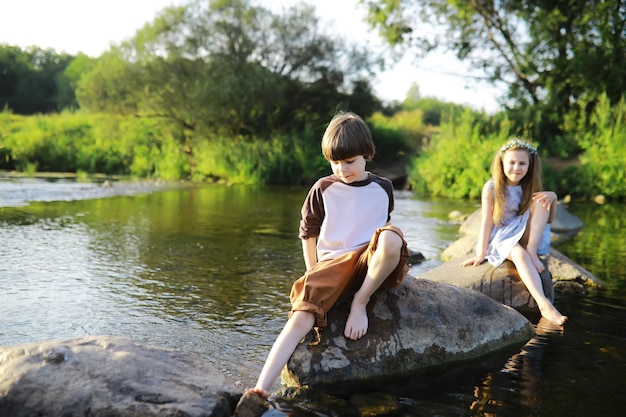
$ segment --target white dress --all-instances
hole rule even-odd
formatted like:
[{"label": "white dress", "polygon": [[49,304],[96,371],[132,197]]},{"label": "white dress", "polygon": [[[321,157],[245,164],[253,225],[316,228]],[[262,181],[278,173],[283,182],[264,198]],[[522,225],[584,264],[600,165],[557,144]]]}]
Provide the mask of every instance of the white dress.
[{"label": "white dress", "polygon": [[[522,188],[520,184],[516,186],[506,186],[506,205],[502,220],[502,224],[493,228],[490,238],[486,257],[489,263],[495,267],[499,266],[509,255],[512,249],[521,239],[525,231],[530,213],[529,209],[521,215],[516,215],[521,203],[522,195]],[[550,247],[550,226],[546,225],[538,247],[537,254],[542,255],[549,253]],[[488,184],[493,192],[493,181],[491,179]]]}]

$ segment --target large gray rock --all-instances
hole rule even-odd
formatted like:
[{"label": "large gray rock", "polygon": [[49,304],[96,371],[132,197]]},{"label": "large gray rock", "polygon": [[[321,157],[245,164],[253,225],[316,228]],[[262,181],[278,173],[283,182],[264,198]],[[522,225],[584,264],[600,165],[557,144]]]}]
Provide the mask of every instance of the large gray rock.
[{"label": "large gray rock", "polygon": [[478,236],[473,234],[468,234],[460,236],[460,238],[453,242],[445,248],[441,255],[441,259],[444,261],[449,261],[453,259],[464,258],[469,256],[467,255],[473,255],[476,251],[476,247],[478,239]]},{"label": "large gray rock", "polygon": [[[517,270],[512,262],[507,260],[498,267],[491,266],[487,261],[478,266],[461,267],[460,262],[471,257],[471,255],[449,261],[420,275],[419,278],[432,280],[474,290],[479,292],[505,305],[514,308],[524,314],[531,314],[540,313],[536,303],[519,277]],[[551,275],[547,267],[540,275],[544,292],[550,300],[554,302],[554,289]]]},{"label": "large gray rock", "polygon": [[0,347],[0,416],[23,417],[41,416],[52,417],[85,416],[93,417],[208,416],[221,417],[231,416],[240,395],[217,371],[199,357],[189,353],[147,346],[133,340],[109,336],[91,336],[77,339],[47,341]]},{"label": "large gray rock", "polygon": [[574,215],[563,205],[559,204],[557,208],[557,213],[553,221],[550,225],[552,233],[561,234],[568,236],[572,236],[579,232],[583,228],[584,224],[581,219]]},{"label": "large gray rock", "polygon": [[460,235],[466,235],[477,236],[479,232],[482,214],[480,208],[469,215],[461,224],[459,228]]},{"label": "large gray rock", "polygon": [[344,338],[343,333],[349,309],[349,300],[337,304],[328,314],[329,326],[323,329],[319,343],[300,343],[281,375],[282,383],[289,387],[316,386],[344,381],[369,380],[386,377],[402,376],[439,365],[449,365],[458,361],[474,359],[507,347],[527,342],[534,334],[534,328],[526,318],[514,309],[505,306],[478,292],[424,279],[416,279],[409,276],[399,287],[375,293],[368,306],[369,328],[366,336],[355,341]]},{"label": "large gray rock", "polygon": [[603,286],[604,282],[554,248],[551,248],[549,255],[546,255],[548,266],[553,276],[555,289],[560,292],[572,292],[578,295],[586,293],[586,289]]}]

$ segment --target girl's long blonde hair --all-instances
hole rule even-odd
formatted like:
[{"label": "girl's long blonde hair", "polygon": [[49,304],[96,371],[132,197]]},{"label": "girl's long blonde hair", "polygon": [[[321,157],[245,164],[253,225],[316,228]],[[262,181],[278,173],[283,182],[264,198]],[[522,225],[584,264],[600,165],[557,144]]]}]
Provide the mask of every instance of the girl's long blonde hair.
[{"label": "girl's long blonde hair", "polygon": [[522,186],[522,198],[517,215],[521,215],[528,210],[532,201],[532,197],[535,192],[542,191],[543,187],[542,182],[541,162],[538,154],[536,148],[529,143],[518,138],[514,138],[505,143],[496,153],[492,161],[491,172],[494,185],[494,196],[493,219],[495,225],[500,225],[504,214],[506,203],[506,177],[504,173],[503,162],[503,158],[506,153],[513,150],[525,150],[529,155],[529,166],[527,174],[523,177],[519,184]]}]

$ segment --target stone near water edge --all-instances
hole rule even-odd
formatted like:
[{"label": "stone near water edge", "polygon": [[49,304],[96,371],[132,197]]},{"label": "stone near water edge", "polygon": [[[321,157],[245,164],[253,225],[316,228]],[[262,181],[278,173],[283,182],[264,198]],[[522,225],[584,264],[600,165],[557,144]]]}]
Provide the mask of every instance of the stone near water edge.
[{"label": "stone near water edge", "polygon": [[251,392],[245,392],[240,399],[236,407],[234,412],[233,417],[259,417],[263,415],[263,413],[269,409],[269,404],[267,400],[263,399],[258,395]]},{"label": "stone near water edge", "polygon": [[[551,246],[549,254],[539,256],[550,274],[554,289],[558,292],[565,292],[580,295],[585,295],[588,289],[599,287],[604,285],[603,281],[598,278],[588,271]],[[441,256],[445,263],[450,262],[451,265],[456,266],[474,254],[477,240],[477,236],[473,235],[464,235],[447,247],[443,252]],[[471,273],[475,274],[475,280],[480,280],[482,271],[475,271],[468,267]],[[453,280],[459,274],[455,272],[452,276],[447,277]],[[461,274],[466,277],[469,272],[462,272]],[[439,270],[435,274],[440,274]]]},{"label": "stone near water edge", "polygon": [[548,267],[553,276],[555,288],[562,287],[566,287],[570,288],[577,287],[574,291],[584,296],[588,289],[604,286],[604,282],[595,276],[590,272],[574,262],[569,258],[556,249],[552,248],[547,256],[547,261]]},{"label": "stone near water edge", "polygon": [[344,338],[343,333],[350,303],[340,301],[328,314],[329,326],[323,329],[320,342],[316,344],[300,343],[280,376],[284,386],[297,388],[337,383],[343,381],[361,381],[405,375],[434,367],[477,358],[513,345],[526,343],[535,333],[531,323],[520,313],[478,292],[424,279],[417,279],[409,276],[398,288],[375,292],[368,306],[369,327],[366,336],[355,341]]},{"label": "stone near water edge", "polygon": [[103,416],[114,417],[183,415],[189,417],[199,416],[230,417],[241,394],[217,371],[199,356],[189,353],[149,346],[137,341],[113,336],[90,336],[76,339],[47,341],[0,347],[0,415],[15,417],[45,416],[50,417],[83,416]]},{"label": "stone near water edge", "polygon": [[[494,267],[485,261],[479,266],[460,267],[460,263],[465,260],[471,258],[471,254],[464,257],[454,259],[421,274],[419,278],[428,279],[477,291],[491,298],[500,303],[513,308],[524,314],[539,314],[539,310],[535,301],[521,280],[513,263],[506,259],[501,266]],[[554,291],[551,274],[547,267],[540,275],[544,293],[550,301],[554,302]]]}]

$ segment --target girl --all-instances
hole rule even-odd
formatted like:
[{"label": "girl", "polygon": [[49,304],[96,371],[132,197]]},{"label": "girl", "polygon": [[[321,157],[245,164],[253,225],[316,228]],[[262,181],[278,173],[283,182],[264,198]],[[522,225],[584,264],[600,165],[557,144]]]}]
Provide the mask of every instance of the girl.
[{"label": "girl", "polygon": [[543,317],[556,325],[561,326],[566,322],[567,316],[562,315],[544,294],[540,274],[545,268],[538,255],[549,253],[550,235],[548,224],[553,221],[556,213],[557,194],[550,191],[542,191],[540,160],[535,147],[528,143],[519,139],[512,139],[503,145],[494,157],[491,168],[492,178],[486,182],[482,190],[481,207],[482,218],[476,250],[476,256],[462,262],[461,267],[472,265],[479,266],[485,259],[496,268],[507,258],[513,262],[521,279],[534,299]]}]

